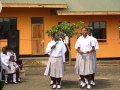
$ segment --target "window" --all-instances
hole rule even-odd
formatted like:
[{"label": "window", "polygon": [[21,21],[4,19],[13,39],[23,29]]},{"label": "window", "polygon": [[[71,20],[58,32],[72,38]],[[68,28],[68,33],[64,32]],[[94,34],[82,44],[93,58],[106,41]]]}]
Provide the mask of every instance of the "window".
[{"label": "window", "polygon": [[101,21],[99,22],[89,22],[88,25],[90,27],[92,27],[93,31],[92,33],[94,37],[98,39],[99,42],[106,42],[106,22]]},{"label": "window", "polygon": [[17,30],[17,19],[15,18],[0,18],[0,39],[6,39],[8,35],[7,34],[8,30]]},{"label": "window", "polygon": [[43,24],[43,18],[41,17],[42,18],[37,17],[39,18],[32,18],[31,21],[32,24]]}]

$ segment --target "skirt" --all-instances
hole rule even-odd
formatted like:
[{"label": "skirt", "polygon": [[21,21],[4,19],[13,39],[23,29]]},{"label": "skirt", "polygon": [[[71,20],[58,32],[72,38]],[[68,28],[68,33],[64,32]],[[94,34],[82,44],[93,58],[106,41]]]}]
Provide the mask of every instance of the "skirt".
[{"label": "skirt", "polygon": [[1,64],[1,69],[4,70],[5,70],[5,74],[9,74],[8,73],[10,69],[5,65]]},{"label": "skirt", "polygon": [[76,69],[76,74],[82,75],[86,75],[93,74],[94,73],[93,64],[93,53],[86,54],[82,54],[82,55],[78,53],[77,54],[75,67]]},{"label": "skirt", "polygon": [[16,69],[20,67],[14,62],[11,62],[10,60],[9,65],[11,68],[8,72],[8,74],[11,74],[16,73]]},{"label": "skirt", "polygon": [[93,58],[92,61],[93,67],[93,71],[95,74],[96,70],[96,59],[97,61],[96,56],[96,52],[92,52],[93,56],[92,54]]},{"label": "skirt", "polygon": [[59,78],[63,77],[64,71],[64,67],[62,57],[54,58],[55,57],[50,57],[47,64],[47,67],[46,67],[44,75],[53,77],[58,78]]}]

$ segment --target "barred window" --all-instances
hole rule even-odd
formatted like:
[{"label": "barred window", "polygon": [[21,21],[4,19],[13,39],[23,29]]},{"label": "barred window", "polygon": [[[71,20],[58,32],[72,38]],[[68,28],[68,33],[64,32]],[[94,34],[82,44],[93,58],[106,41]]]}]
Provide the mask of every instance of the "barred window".
[{"label": "barred window", "polygon": [[89,21],[88,26],[92,28],[93,32],[92,33],[93,36],[98,39],[99,42],[106,42],[106,22],[102,21],[98,21],[100,22],[90,22]]},{"label": "barred window", "polygon": [[7,32],[10,30],[17,30],[17,18],[0,18],[0,39],[4,39],[8,38]]}]

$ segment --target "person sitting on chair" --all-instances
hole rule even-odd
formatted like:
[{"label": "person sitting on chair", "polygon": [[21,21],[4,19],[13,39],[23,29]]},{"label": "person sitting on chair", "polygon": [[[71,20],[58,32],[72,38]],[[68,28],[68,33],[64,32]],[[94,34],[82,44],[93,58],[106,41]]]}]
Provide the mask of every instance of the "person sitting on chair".
[{"label": "person sitting on chair", "polygon": [[14,77],[12,78],[13,80],[12,79],[13,82],[13,83],[17,84],[16,77],[16,70],[20,68],[19,67],[16,63],[14,59],[14,56],[10,56],[9,62],[9,66],[12,68],[10,70],[9,68],[8,75],[12,75]]},{"label": "person sitting on chair", "polygon": [[[7,80],[9,68],[10,70],[11,68],[8,63],[9,63],[10,56],[7,54],[7,50],[6,47],[3,47],[2,50],[0,57],[1,57],[1,66],[2,70],[1,68],[2,72],[2,77],[6,78],[5,79],[5,83],[8,83]],[[5,71],[4,75],[3,72],[3,71]],[[3,78],[2,79],[3,81]]]},{"label": "person sitting on chair", "polygon": [[11,56],[11,54],[14,58],[15,63],[20,67],[16,69],[16,78],[17,82],[21,82],[20,76],[20,72],[22,65],[23,64],[19,64],[20,60],[17,60],[16,53],[14,53],[14,51],[10,48],[9,48],[7,53]]}]

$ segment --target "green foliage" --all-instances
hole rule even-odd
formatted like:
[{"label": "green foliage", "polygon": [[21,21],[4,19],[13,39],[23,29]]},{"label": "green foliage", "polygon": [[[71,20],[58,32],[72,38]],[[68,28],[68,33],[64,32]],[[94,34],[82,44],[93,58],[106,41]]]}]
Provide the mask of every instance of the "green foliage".
[{"label": "green foliage", "polygon": [[0,90],[2,90],[4,86],[4,81],[0,80]]},{"label": "green foliage", "polygon": [[47,32],[45,32],[49,35],[47,36],[52,36],[54,32],[60,32],[58,33],[62,36],[67,35],[69,37],[73,37],[71,36],[75,35],[76,32],[75,31],[76,29],[80,29],[84,24],[84,22],[81,22],[81,21],[75,24],[76,23],[70,23],[65,21],[63,22],[58,25],[53,26],[51,29],[47,30]]}]

